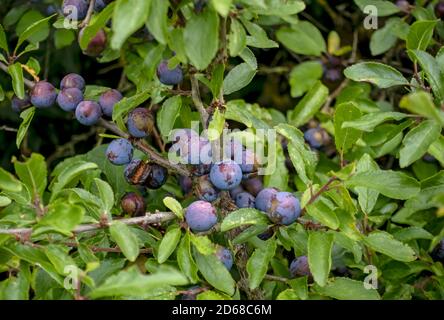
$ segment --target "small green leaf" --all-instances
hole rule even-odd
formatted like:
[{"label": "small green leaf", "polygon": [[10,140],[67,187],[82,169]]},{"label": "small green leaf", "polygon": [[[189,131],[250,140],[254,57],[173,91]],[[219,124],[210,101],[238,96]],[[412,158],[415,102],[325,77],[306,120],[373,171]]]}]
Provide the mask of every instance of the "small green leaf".
[{"label": "small green leaf", "polygon": [[221,231],[224,232],[241,226],[248,225],[265,225],[269,223],[267,216],[263,213],[255,209],[243,208],[230,213],[226,216],[221,225]]},{"label": "small green leaf", "polygon": [[3,26],[0,23],[0,48],[5,50],[7,54],[9,51],[8,45],[7,41]]},{"label": "small green leaf", "polygon": [[386,232],[382,231],[374,231],[364,238],[364,243],[374,250],[378,252],[382,253],[398,261],[409,262],[414,261],[416,258],[415,253],[413,249],[407,245],[397,240],[390,234]]},{"label": "small green leaf", "polygon": [[79,39],[79,43],[82,50],[85,50],[92,39],[96,36],[100,29],[106,26],[107,23],[113,14],[114,8],[116,2],[111,2],[99,13],[95,15],[95,19],[90,22],[82,31],[82,35]]},{"label": "small green leaf", "polygon": [[31,107],[21,112],[20,116],[23,120],[20,125],[17,133],[16,140],[16,144],[17,148],[20,148],[21,143],[26,134],[34,116],[36,108],[35,107]]},{"label": "small green leaf", "polygon": [[194,254],[195,260],[199,270],[203,276],[206,281],[215,288],[229,295],[233,295],[235,291],[235,286],[236,284],[228,270],[216,256],[212,254],[210,255],[204,255],[200,254],[197,250],[194,250]]},{"label": "small green leaf", "polygon": [[380,88],[388,88],[393,86],[404,85],[408,85],[409,83],[407,80],[399,71],[392,67],[381,63],[373,62],[363,62],[351,66],[345,69],[344,72],[345,76],[350,79],[356,81],[362,81],[369,82],[376,85]]},{"label": "small green leaf", "polygon": [[308,92],[304,97],[297,105],[293,111],[289,114],[288,119],[289,123],[293,124],[294,126],[299,127],[307,123],[320,109],[326,101],[329,93],[328,88],[319,81],[308,91]]},{"label": "small green leaf", "polygon": [[283,27],[277,31],[276,35],[277,39],[289,49],[294,52],[298,54],[320,56],[322,52],[326,52],[326,44],[324,39],[322,35],[318,29],[311,23],[307,21],[300,21],[296,24],[291,27]]},{"label": "small green leaf", "polygon": [[32,192],[33,200],[37,197],[42,197],[44,192],[47,185],[47,168],[45,160],[43,156],[36,153],[32,153],[30,158],[25,158],[25,162],[20,162],[14,159],[14,166],[16,173],[20,179],[28,188]]},{"label": "small green leaf", "polygon": [[99,192],[101,203],[102,201],[102,208],[105,212],[106,213],[110,214],[112,209],[114,205],[114,193],[110,185],[106,182],[100,179],[94,177],[94,181],[96,185]]},{"label": "small green leaf", "polygon": [[345,182],[348,187],[365,187],[376,190],[387,197],[403,200],[412,198],[418,194],[420,190],[420,185],[418,181],[402,172],[387,170],[378,170],[376,171],[372,171],[360,172],[354,175]]},{"label": "small green leaf", "polygon": [[237,56],[245,49],[246,45],[246,33],[244,28],[240,22],[236,19],[231,18],[230,32],[228,38],[229,39],[228,46],[230,56],[234,57]]},{"label": "small green leaf", "polygon": [[83,217],[85,213],[85,209],[83,207],[62,202],[58,202],[48,207],[48,211],[39,223],[39,225],[51,227],[54,230],[64,234],[70,235],[74,228],[82,222]]},{"label": "small green leaf", "polygon": [[[358,195],[358,201],[360,206],[364,213],[371,213],[376,204],[379,194],[379,192],[365,187],[356,187],[356,192]],[[368,154],[364,154],[359,160],[356,168],[357,172],[361,172],[374,171],[379,169],[378,165]]]},{"label": "small green leaf", "polygon": [[418,91],[410,94],[402,98],[399,104],[400,107],[409,111],[415,114],[418,114],[426,117],[430,119],[433,119],[440,123],[441,127],[444,127],[444,112],[439,110],[435,105],[432,98],[431,94],[423,91]]},{"label": "small green leaf", "polygon": [[126,258],[133,263],[139,255],[139,245],[137,236],[135,235],[127,225],[119,221],[114,220],[109,229],[112,238],[117,244]]},{"label": "small green leaf", "polygon": [[221,135],[224,128],[225,122],[225,118],[223,113],[218,109],[216,109],[208,126],[208,139],[211,141],[217,140],[220,136]]},{"label": "small green leaf", "polygon": [[16,179],[13,175],[2,168],[0,166],[0,189],[12,192],[20,192],[22,189],[22,185],[19,180]]},{"label": "small green leaf", "polygon": [[318,80],[321,79],[323,72],[321,63],[314,61],[306,61],[308,62],[303,62],[294,67],[290,73],[289,77],[289,81],[291,88],[291,97],[299,97],[316,85]]},{"label": "small green leaf", "polygon": [[331,282],[329,282],[326,286],[322,287],[316,287],[316,291],[323,295],[331,297],[340,300],[379,300],[381,299],[377,290],[371,288],[369,289],[365,288],[364,283],[360,281],[354,280],[347,278],[336,278]]},{"label": "small green leaf", "polygon": [[175,96],[170,98],[165,101],[160,109],[157,113],[157,125],[159,129],[161,134],[165,137],[169,137],[169,136],[180,113],[182,105],[182,98],[179,96]]},{"label": "small green leaf", "polygon": [[402,144],[403,144],[400,150],[400,158],[399,162],[401,168],[405,168],[422,157],[428,150],[431,145],[440,137],[442,127],[432,120],[426,120],[416,127],[407,133],[403,140]]},{"label": "small green leaf", "polygon": [[221,16],[226,17],[227,17],[228,14],[233,0],[211,0],[212,4],[216,10]]},{"label": "small green leaf", "polygon": [[361,131],[356,129],[350,128],[343,128],[343,123],[348,121],[352,121],[360,118],[361,112],[357,106],[352,102],[345,102],[336,107],[334,118],[335,142],[337,148],[342,152],[345,152],[353,146],[357,140],[361,137],[362,133]]},{"label": "small green leaf", "polygon": [[219,29],[219,17],[216,12],[207,8],[202,13],[193,15],[187,22],[184,32],[185,51],[190,62],[199,70],[204,70],[209,65],[216,54],[218,49],[219,41],[218,33]]},{"label": "small green leaf", "polygon": [[19,36],[14,52],[17,52],[18,49],[23,42],[29,39],[34,35],[39,32],[43,29],[48,28],[48,22],[54,15],[47,17],[40,20],[32,24],[25,29]]},{"label": "small green leaf", "polygon": [[14,92],[18,98],[23,99],[24,99],[25,94],[24,83],[23,71],[20,63],[15,63],[13,64],[8,66],[8,72],[10,75],[12,79],[12,84]]},{"label": "small green leaf", "polygon": [[178,264],[181,270],[190,280],[190,281],[194,283],[198,281],[198,271],[197,266],[195,262],[191,253],[191,247],[190,236],[189,232],[186,232],[183,237],[177,249],[176,255]]},{"label": "small green leaf", "polygon": [[257,70],[251,68],[250,64],[245,63],[241,63],[235,67],[228,73],[223,82],[223,89],[225,96],[240,90],[249,84],[252,80],[256,74]]},{"label": "small green leaf", "polygon": [[332,263],[331,252],[332,249],[334,236],[328,233],[317,231],[319,232],[310,232],[307,246],[309,267],[315,281],[315,282],[321,286],[325,286],[327,282],[331,267]]},{"label": "small green leaf", "polygon": [[149,30],[157,41],[162,44],[166,44],[168,37],[168,18],[169,2],[162,0],[151,0],[151,3],[148,18],[146,23]]},{"label": "small green leaf", "polygon": [[422,20],[423,21],[417,21],[412,24],[410,28],[409,32],[407,36],[406,45],[407,49],[413,50],[416,49],[422,50],[426,50],[432,38],[434,29],[438,21]]},{"label": "small green leaf", "polygon": [[215,253],[216,251],[216,247],[207,236],[203,236],[195,235],[192,233],[190,233],[190,241],[199,252],[204,255],[210,255]]},{"label": "small green leaf", "polygon": [[380,17],[387,16],[391,15],[395,13],[400,12],[400,9],[393,3],[389,1],[383,0],[354,0],[354,1],[359,8],[364,12],[368,14],[369,13],[366,9],[370,6],[374,6],[376,8],[375,12],[372,11],[371,13],[376,15]]},{"label": "small green leaf", "polygon": [[266,241],[262,247],[256,248],[251,256],[248,260],[247,264],[247,268],[249,284],[250,289],[255,289],[259,287],[268,270],[268,266],[275,253],[277,246],[275,239],[271,239]]},{"label": "small green leaf", "polygon": [[404,119],[409,115],[403,113],[395,112],[379,112],[377,113],[373,113],[367,114],[355,120],[351,121],[346,121],[342,124],[341,128],[343,129],[348,128],[352,128],[363,131],[368,132],[373,132],[374,128],[382,123],[390,120],[394,120],[398,121]]},{"label": "small green leaf", "polygon": [[163,200],[164,205],[174,213],[179,219],[183,220],[184,215],[183,213],[183,209],[181,205],[175,198],[169,197],[165,197]]},{"label": "small green leaf", "polygon": [[130,111],[144,102],[150,97],[150,90],[147,90],[130,97],[125,97],[116,104],[115,105],[113,109],[112,119],[115,121],[120,118],[125,116]]},{"label": "small green leaf", "polygon": [[159,246],[157,259],[159,264],[163,263],[167,260],[177,247],[179,243],[182,233],[181,234],[181,230],[178,226],[172,225],[174,226],[168,229],[168,230],[162,239]]}]

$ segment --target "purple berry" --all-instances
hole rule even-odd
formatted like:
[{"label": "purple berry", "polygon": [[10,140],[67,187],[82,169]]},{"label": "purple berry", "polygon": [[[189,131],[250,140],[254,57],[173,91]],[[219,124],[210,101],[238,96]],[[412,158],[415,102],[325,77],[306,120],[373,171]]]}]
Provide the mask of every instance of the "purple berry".
[{"label": "purple berry", "polygon": [[200,160],[201,138],[194,130],[190,129],[177,129],[172,132],[171,138],[174,142],[169,152],[175,152],[179,156],[182,163],[189,164],[199,164]]},{"label": "purple berry", "polygon": [[67,88],[60,91],[57,97],[57,103],[60,107],[62,109],[65,111],[74,111],[79,103],[84,100],[83,99],[83,95],[82,91],[77,88]]},{"label": "purple berry", "polygon": [[235,199],[236,206],[240,208],[254,208],[255,206],[255,197],[249,193],[245,192],[238,193]]},{"label": "purple berry", "polygon": [[[98,56],[105,50],[107,41],[107,37],[105,31],[101,28],[92,39],[91,39],[86,48],[83,52],[84,54],[92,57],[96,57]],[[84,29],[82,29],[79,33],[79,42],[83,35]]]},{"label": "purple berry", "polygon": [[247,149],[242,152],[242,160],[239,164],[243,173],[250,173],[254,171],[255,171],[257,164],[257,160],[255,154],[251,150]]},{"label": "purple berry", "polygon": [[183,74],[182,70],[179,65],[174,68],[169,70],[168,66],[168,60],[164,60],[158,65],[157,70],[157,75],[159,79],[160,82],[165,85],[176,85],[182,82],[183,78]]},{"label": "purple berry", "polygon": [[432,258],[437,261],[440,261],[444,263],[444,240],[443,238],[434,249],[432,253]]},{"label": "purple berry", "polygon": [[444,18],[444,1],[441,1],[437,3],[434,9],[436,14],[437,18],[442,19]]},{"label": "purple berry", "polygon": [[134,137],[138,138],[142,138],[147,137],[152,130],[154,126],[154,120],[152,115],[147,109],[143,108],[137,108],[129,113],[127,122],[127,126],[129,134]]},{"label": "purple berry", "polygon": [[311,273],[309,267],[308,260],[306,256],[300,256],[292,261],[290,265],[290,272],[292,276],[292,277],[301,276],[311,276]]},{"label": "purple berry", "polygon": [[51,107],[55,103],[57,96],[56,90],[54,86],[48,82],[44,81],[38,81],[31,90],[31,94],[30,94],[32,106],[33,105],[38,108],[46,108]]},{"label": "purple berry", "polygon": [[109,117],[111,117],[113,112],[114,105],[118,102],[123,98],[122,94],[118,91],[114,89],[111,89],[107,91],[103,93],[102,93],[99,99],[99,103],[101,107],[103,114]]},{"label": "purple berry", "polygon": [[242,186],[238,185],[240,186],[238,186],[230,190],[229,192],[232,199],[235,199],[238,194],[244,192],[245,192],[245,191]]},{"label": "purple berry", "polygon": [[61,90],[69,88],[76,88],[82,91],[83,92],[85,88],[85,81],[82,76],[79,75],[74,73],[71,73],[67,75],[61,80],[60,87]]},{"label": "purple berry", "polygon": [[112,141],[107,148],[106,153],[107,158],[112,164],[117,165],[123,165],[128,164],[132,160],[133,154],[133,147],[131,143],[126,139],[120,138]]},{"label": "purple berry", "polygon": [[62,8],[64,16],[69,19],[77,21],[82,20],[86,17],[88,9],[88,1],[86,0],[64,0],[63,3]]},{"label": "purple berry", "polygon": [[143,185],[150,189],[158,189],[164,185],[168,177],[168,170],[163,167],[156,164],[149,164],[146,169],[147,171],[147,175],[145,180],[143,183]]},{"label": "purple berry", "polygon": [[96,0],[94,4],[94,11],[99,12],[105,8],[107,4],[103,1],[105,0]]},{"label": "purple berry", "polygon": [[217,198],[219,193],[217,189],[213,186],[208,177],[209,176],[203,176],[199,178],[198,183],[196,187],[197,195],[200,200],[204,200],[210,202],[215,201]]},{"label": "purple berry", "polygon": [[242,179],[242,172],[240,166],[232,160],[224,160],[226,161],[219,162],[213,165],[210,172],[210,180],[218,189],[223,190],[229,190],[233,189],[239,185]]},{"label": "purple berry", "polygon": [[186,209],[185,218],[188,225],[192,231],[197,232],[204,232],[209,230],[217,223],[217,219],[216,210],[210,202],[203,201],[199,200],[194,202]]},{"label": "purple berry", "polygon": [[193,182],[191,178],[186,176],[179,176],[179,184],[181,188],[183,194],[189,194],[192,190]]},{"label": "purple berry", "polygon": [[29,95],[26,92],[25,95],[23,99],[21,99],[14,95],[12,99],[11,100],[11,107],[14,112],[19,113],[27,107],[31,105],[31,103]]},{"label": "purple berry", "polygon": [[101,110],[99,104],[93,101],[81,101],[77,106],[75,111],[75,115],[77,119],[81,124],[89,126],[93,125],[97,123],[101,117]]},{"label": "purple berry", "polygon": [[219,261],[223,263],[225,267],[230,271],[233,265],[233,258],[232,254],[230,250],[224,247],[219,247],[216,252],[215,254]]},{"label": "purple berry", "polygon": [[274,188],[265,188],[257,194],[255,202],[256,209],[260,210],[264,212],[267,212],[271,206],[272,200],[275,199],[278,192],[278,190]]},{"label": "purple berry", "polygon": [[191,171],[194,176],[198,176],[198,177],[209,174],[211,169],[211,164],[198,164],[200,165],[196,165],[191,168]]},{"label": "purple berry", "polygon": [[247,191],[254,196],[257,196],[260,191],[263,190],[263,184],[261,179],[257,177],[256,177],[245,180],[242,184],[243,186],[246,190]]},{"label": "purple berry", "polygon": [[142,196],[136,193],[133,192],[127,193],[121,198],[121,205],[123,212],[131,216],[141,216],[145,215],[146,207],[144,199]]},{"label": "purple berry", "polygon": [[312,128],[307,130],[304,134],[304,138],[311,147],[317,149],[321,148],[324,144],[324,134],[321,128],[317,127],[318,128]]},{"label": "purple berry", "polygon": [[276,197],[271,200],[271,203],[266,212],[270,220],[277,224],[289,225],[296,221],[299,216],[301,212],[300,204],[298,199],[292,194],[288,192],[277,192]]}]

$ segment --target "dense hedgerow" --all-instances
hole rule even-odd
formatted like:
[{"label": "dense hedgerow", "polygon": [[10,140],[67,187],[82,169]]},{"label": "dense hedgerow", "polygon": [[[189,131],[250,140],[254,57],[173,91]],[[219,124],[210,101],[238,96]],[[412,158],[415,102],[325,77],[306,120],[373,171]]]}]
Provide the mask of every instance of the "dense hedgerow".
[{"label": "dense hedgerow", "polygon": [[4,0],[0,5],[0,142],[2,146],[0,176],[0,299],[444,299],[444,38],[444,1],[198,0],[96,0],[34,1]]}]

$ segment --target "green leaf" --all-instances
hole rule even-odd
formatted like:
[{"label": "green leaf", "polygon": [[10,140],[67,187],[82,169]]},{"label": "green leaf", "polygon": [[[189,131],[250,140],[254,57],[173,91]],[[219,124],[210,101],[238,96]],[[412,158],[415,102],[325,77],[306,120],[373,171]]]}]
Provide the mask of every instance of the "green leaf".
[{"label": "green leaf", "polygon": [[278,30],[276,34],[277,39],[285,46],[292,51],[298,54],[320,56],[322,52],[326,52],[326,44],[324,39],[321,33],[314,25],[307,21],[300,21],[296,24],[291,27],[283,27]]},{"label": "green leaf", "polygon": [[307,247],[308,253],[308,261],[310,270],[316,283],[321,286],[325,286],[327,282],[331,267],[332,263],[331,252],[334,238],[333,234],[329,234],[324,232],[310,232],[308,239],[308,243]]},{"label": "green leaf", "polygon": [[435,105],[432,98],[431,94],[423,91],[418,91],[410,94],[402,98],[399,104],[400,107],[409,111],[415,114],[418,114],[428,118],[436,120],[444,128],[444,112],[439,110]]},{"label": "green leaf", "polygon": [[268,266],[275,253],[277,246],[275,239],[271,239],[266,241],[262,247],[256,248],[251,256],[248,260],[247,265],[247,269],[249,284],[249,288],[253,290],[259,287],[268,270]]},{"label": "green leaf", "polygon": [[99,192],[100,198],[100,199],[102,203],[101,207],[104,212],[110,214],[112,209],[114,205],[114,193],[110,185],[106,182],[100,179],[94,177],[94,181]]},{"label": "green leaf", "polygon": [[139,245],[137,236],[135,235],[127,225],[119,221],[114,220],[111,224],[109,229],[111,237],[117,244],[126,258],[133,263],[139,255]]},{"label": "green leaf", "polygon": [[210,255],[204,255],[200,254],[197,250],[194,250],[194,254],[195,260],[199,270],[206,281],[212,286],[216,289],[221,291],[231,296],[234,294],[236,284],[228,270],[216,256],[212,254]]},{"label": "green leaf", "polygon": [[23,120],[20,125],[17,133],[16,140],[16,144],[17,148],[20,148],[21,143],[26,134],[34,116],[36,108],[35,107],[31,107],[21,112],[20,116]]},{"label": "green leaf", "polygon": [[361,116],[361,112],[354,102],[345,102],[336,107],[334,118],[335,142],[336,146],[341,152],[345,152],[353,146],[357,140],[361,137],[362,133],[361,131],[356,129],[350,128],[343,128],[342,124],[348,121],[352,121],[357,119]]},{"label": "green leaf", "polygon": [[182,235],[181,230],[178,226],[174,225],[170,228],[168,230],[162,239],[159,246],[157,259],[159,264],[163,263],[167,260],[177,247],[179,243],[181,236]]},{"label": "green leaf", "polygon": [[22,185],[19,180],[16,179],[12,174],[8,172],[4,169],[0,167],[0,189],[7,191],[14,192],[20,192],[22,189]]},{"label": "green leaf", "polygon": [[[371,213],[376,204],[380,192],[364,187],[356,187],[356,192],[358,195],[358,201],[361,208],[363,212],[367,214]],[[364,154],[359,160],[356,168],[357,172],[377,171],[379,168],[378,164],[367,154]]]},{"label": "green leaf", "polygon": [[5,207],[12,203],[12,200],[9,198],[5,196],[0,195],[0,207]]},{"label": "green leaf", "polygon": [[369,82],[376,85],[380,88],[388,88],[393,86],[404,85],[408,85],[409,83],[407,80],[399,71],[392,67],[381,63],[373,62],[363,62],[351,66],[345,69],[344,72],[345,76],[350,79],[356,81],[362,81]]},{"label": "green leaf", "polygon": [[422,228],[413,226],[413,227],[402,228],[393,233],[393,236],[398,240],[404,242],[406,242],[418,239],[424,239],[431,240],[433,239],[433,235],[429,232],[425,230]]},{"label": "green leaf", "polygon": [[400,167],[404,168],[408,166],[419,159],[427,152],[429,148],[440,136],[441,131],[441,127],[435,121],[431,120],[426,120],[410,131],[406,135],[403,140],[403,145],[400,150]]},{"label": "green leaf", "polygon": [[187,278],[182,273],[175,269],[170,267],[162,267],[152,274],[147,275],[141,274],[137,267],[134,266],[126,270],[123,270],[118,273],[107,278],[104,283],[90,292],[89,295],[92,298],[128,296],[142,296],[163,286],[169,285],[172,286],[181,286],[186,285],[189,283]]},{"label": "green leaf", "polygon": [[241,19],[243,24],[247,30],[250,35],[247,37],[246,42],[247,46],[259,48],[277,48],[278,44],[274,41],[269,39],[267,34],[264,29],[257,24],[252,22],[245,19]]},{"label": "green leaf", "polygon": [[184,216],[183,209],[181,205],[175,198],[169,197],[165,197],[163,200],[164,205],[174,213],[179,219],[183,220]]},{"label": "green leaf", "polygon": [[[100,29],[104,28],[109,20],[113,14],[114,9],[116,2],[111,2],[99,13],[95,15],[95,19],[92,20],[86,27],[82,29],[82,35],[79,39],[79,45],[82,50],[86,50],[91,40],[96,36]],[[59,30],[62,31],[63,29]],[[113,22],[114,25],[114,19]]]},{"label": "green leaf", "polygon": [[199,252],[204,255],[210,255],[215,253],[216,251],[216,247],[207,236],[202,236],[194,235],[193,233],[189,233],[191,242],[197,250]]},{"label": "green leaf", "polygon": [[85,209],[81,206],[69,204],[64,202],[58,202],[53,204],[48,207],[48,211],[39,223],[39,225],[44,226],[49,226],[54,230],[63,234],[70,235],[74,228],[79,225],[82,221],[83,217],[85,213]]},{"label": "green leaf", "polygon": [[227,17],[228,14],[233,0],[211,0],[213,6],[220,15],[224,17]]},{"label": "green leaf", "polygon": [[399,35],[399,32],[395,32],[398,30],[408,28],[408,24],[401,19],[397,17],[391,18],[385,23],[384,27],[377,30],[372,34],[370,42],[370,49],[373,56],[379,55],[386,52],[390,49],[395,45]]},{"label": "green leaf", "polygon": [[329,282],[326,286],[322,287],[316,287],[316,291],[323,295],[331,297],[340,300],[379,300],[381,299],[377,290],[373,289],[366,289],[363,282],[346,278],[336,278],[331,282]]},{"label": "green leaf", "polygon": [[189,278],[191,282],[196,283],[199,279],[197,266],[191,254],[190,236],[189,232],[186,232],[183,237],[177,249],[176,256],[178,265],[183,273]]},{"label": "green leaf", "polygon": [[329,92],[328,88],[319,81],[318,81],[299,102],[293,111],[289,113],[288,120],[290,123],[297,127],[301,126],[307,123],[320,109],[326,101],[328,97]]},{"label": "green leaf", "polygon": [[414,261],[416,258],[415,253],[413,249],[407,245],[397,240],[390,234],[386,232],[382,231],[374,231],[364,238],[364,243],[371,248],[376,251],[384,254],[398,261],[409,262]]},{"label": "green leaf", "polygon": [[307,213],[321,223],[331,229],[336,230],[340,224],[338,219],[333,209],[326,198],[320,197],[315,202],[311,204],[306,206]]},{"label": "green leaf", "polygon": [[230,56],[234,57],[237,56],[245,49],[246,45],[246,33],[244,28],[240,22],[236,19],[231,18],[230,32],[228,38],[228,47],[230,55]]},{"label": "green leaf", "polygon": [[382,0],[354,0],[355,4],[364,12],[368,13],[369,12],[365,10],[367,6],[372,6],[376,7],[376,12],[377,16],[383,17],[384,16],[388,16],[401,11],[400,10],[393,2]]},{"label": "green leaf", "polygon": [[308,62],[303,62],[294,67],[290,73],[289,77],[289,81],[291,88],[291,97],[299,97],[316,85],[318,80],[322,77],[323,73],[322,66],[319,62],[315,61],[306,61]]},{"label": "green leaf", "polygon": [[168,34],[168,16],[169,2],[162,0],[151,0],[151,4],[147,21],[146,23],[149,30],[157,41],[162,44],[167,44]]},{"label": "green leaf", "polygon": [[441,166],[443,166],[444,168],[444,136],[441,135],[439,139],[432,144],[429,148],[428,152],[440,162]]},{"label": "green leaf", "polygon": [[55,46],[58,50],[71,45],[74,41],[76,37],[75,38],[75,34],[72,30],[64,29],[56,29],[54,33],[54,42]]},{"label": "green leaf", "polygon": [[308,184],[311,180],[313,178],[318,161],[318,158],[315,152],[312,151],[305,143],[304,136],[302,132],[298,129],[292,126],[285,124],[280,124],[274,128],[282,135],[289,140],[288,149],[289,155],[292,162],[301,180]]},{"label": "green leaf", "polygon": [[225,118],[223,113],[218,110],[220,109],[216,109],[208,126],[208,139],[211,141],[217,140],[221,135],[224,128],[225,122]]},{"label": "green leaf", "polygon": [[24,41],[28,40],[37,33],[40,32],[45,29],[48,29],[48,22],[54,15],[47,17],[35,22],[29,26],[22,32],[19,35],[19,36],[14,52],[18,52],[17,51],[20,46]]},{"label": "green leaf", "polygon": [[7,54],[9,51],[8,45],[7,41],[3,26],[0,23],[0,48],[5,50]]},{"label": "green leaf", "polygon": [[[227,296],[227,295],[210,290],[207,290],[197,295],[196,300],[232,300],[231,297]],[[220,1],[218,0],[213,0],[216,1]]]},{"label": "green leaf", "polygon": [[412,49],[426,50],[432,38],[434,29],[438,21],[421,20],[423,21],[417,21],[412,24],[410,28],[409,32],[407,36],[406,45],[407,49],[414,50]]},{"label": "green leaf", "polygon": [[149,0],[118,0],[116,3],[113,14],[112,22],[112,30],[111,47],[115,50],[119,50],[129,36],[143,26],[148,17],[151,1]]},{"label": "green leaf", "polygon": [[23,71],[21,66],[20,63],[15,63],[13,64],[8,66],[8,72],[10,75],[12,79],[12,84],[14,92],[18,98],[23,99],[25,96],[24,82]]},{"label": "green leaf", "polygon": [[418,62],[422,69],[425,73],[427,79],[434,93],[441,102],[444,98],[444,76],[440,69],[439,65],[433,56],[424,51],[418,50],[409,50],[408,52],[410,56],[414,57],[414,60]]},{"label": "green leaf", "polygon": [[379,112],[377,113],[373,113],[367,114],[353,121],[346,121],[342,124],[341,128],[343,129],[348,128],[352,128],[363,131],[368,132],[372,132],[374,129],[376,127],[382,123],[390,120],[394,120],[398,121],[404,119],[409,115],[403,113],[395,112]]},{"label": "green leaf", "polygon": [[412,198],[420,192],[420,185],[418,181],[402,172],[387,170],[378,170],[376,171],[370,171],[357,173],[347,180],[345,183],[348,187],[365,187],[373,189],[390,198],[403,200]]},{"label": "green leaf", "polygon": [[192,16],[187,22],[184,32],[185,51],[190,62],[199,70],[204,70],[210,64],[217,52],[219,43],[218,31],[219,29],[219,18],[216,12],[207,8],[203,13]]},{"label": "green leaf", "polygon": [[169,137],[169,136],[180,113],[182,105],[182,98],[179,96],[175,96],[170,98],[165,101],[160,109],[157,113],[156,118],[157,116],[157,125],[163,137]]},{"label": "green leaf", "polygon": [[247,47],[241,51],[239,55],[251,68],[256,70],[258,67],[257,60],[252,50]]},{"label": "green leaf", "polygon": [[141,92],[130,97],[125,97],[117,103],[115,105],[113,109],[112,120],[115,121],[120,118],[125,116],[127,113],[147,100],[150,96],[151,91],[150,90],[146,90],[146,91]]},{"label": "green leaf", "polygon": [[30,158],[25,158],[25,162],[20,162],[14,159],[14,165],[15,171],[20,180],[25,184],[32,193],[34,199],[37,197],[42,197],[44,192],[47,185],[47,174],[48,174],[45,160],[43,156],[36,153],[32,153]]},{"label": "green leaf", "polygon": [[240,90],[249,84],[252,80],[256,74],[257,70],[251,68],[250,64],[245,63],[241,63],[235,67],[228,73],[223,82],[223,89],[225,96]]},{"label": "green leaf", "polygon": [[232,212],[226,216],[222,222],[221,227],[221,231],[224,232],[241,226],[248,225],[265,225],[269,223],[267,216],[263,213],[255,209],[244,208]]},{"label": "green leaf", "polygon": [[66,167],[58,176],[56,181],[53,185],[52,190],[51,200],[56,198],[56,196],[60,192],[71,182],[86,171],[94,169],[97,169],[97,164],[89,162],[82,162],[78,163],[75,163],[72,165]]}]

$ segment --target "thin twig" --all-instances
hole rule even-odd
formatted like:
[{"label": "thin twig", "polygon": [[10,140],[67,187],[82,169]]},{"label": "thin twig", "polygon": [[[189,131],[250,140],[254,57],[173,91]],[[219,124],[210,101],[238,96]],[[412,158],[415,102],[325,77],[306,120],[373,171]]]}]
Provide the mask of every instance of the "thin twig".
[{"label": "thin twig", "polygon": [[[94,252],[100,252],[117,253],[121,253],[122,251],[119,247],[115,247],[109,248],[104,247],[90,246],[89,249]],[[140,250],[139,248],[139,253],[142,254],[152,253],[152,249],[148,248],[141,248]],[[79,245],[79,243],[73,242],[65,242],[63,244],[69,247],[78,247]]]},{"label": "thin twig", "polygon": [[307,206],[315,202],[317,199],[319,197],[325,192],[329,190],[330,185],[338,179],[336,176],[334,176],[330,178],[325,185],[324,185],[313,195],[311,197],[301,212],[301,216],[303,216],[306,210]]},{"label": "thin twig", "polygon": [[79,25],[79,28],[82,28],[88,25],[90,21],[94,10],[95,0],[90,0],[90,1],[86,17],[85,18]]},{"label": "thin twig", "polygon": [[192,75],[191,73],[190,77],[192,89],[192,94],[191,94],[193,102],[200,115],[201,121],[202,124],[204,129],[207,129],[208,125],[208,120],[209,116],[208,113],[205,108],[200,96],[199,85],[198,81],[193,73]]},{"label": "thin twig", "polygon": [[[178,216],[170,212],[160,212],[152,214],[147,213],[146,216],[123,219],[115,220],[127,225],[156,224],[163,222],[169,221],[174,219]],[[81,225],[75,228],[72,232],[76,234],[92,231],[109,227],[112,223],[97,223],[95,224],[89,224]],[[31,236],[33,229],[31,228],[14,228],[12,229],[0,229],[0,234],[5,234],[14,235],[20,238],[25,237],[29,238]]]},{"label": "thin twig", "polygon": [[0,131],[15,132],[19,131],[18,130],[14,128],[9,127],[5,125],[4,125],[0,127]]}]

